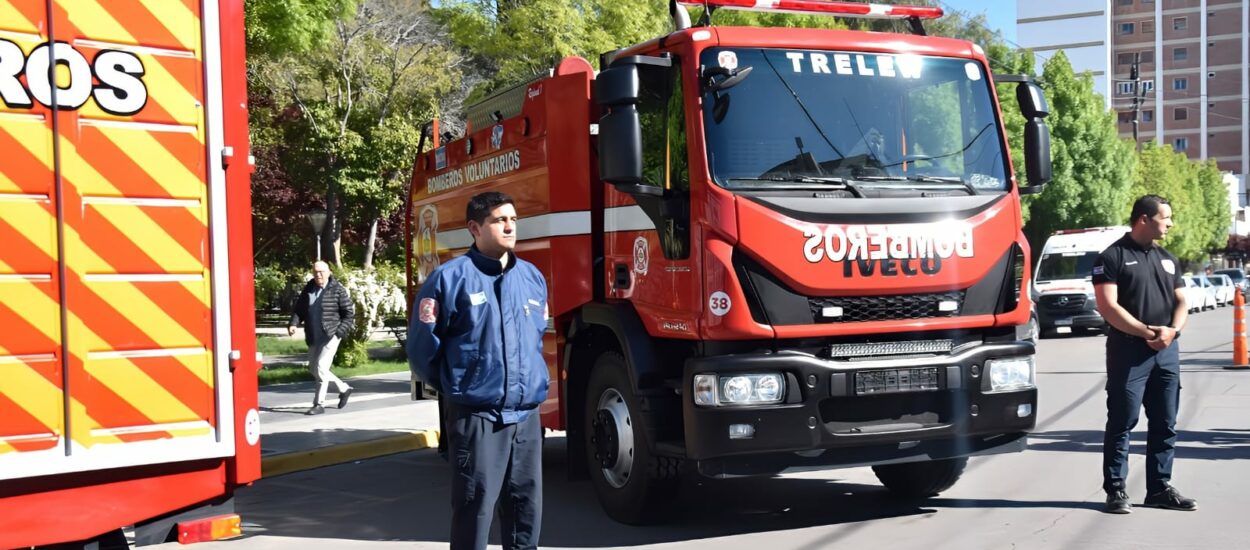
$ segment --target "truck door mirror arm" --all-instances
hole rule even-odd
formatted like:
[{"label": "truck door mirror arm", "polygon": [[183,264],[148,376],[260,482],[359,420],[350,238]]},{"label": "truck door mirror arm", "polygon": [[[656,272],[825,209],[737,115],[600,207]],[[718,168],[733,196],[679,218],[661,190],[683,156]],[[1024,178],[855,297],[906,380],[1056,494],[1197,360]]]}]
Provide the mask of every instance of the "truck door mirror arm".
[{"label": "truck door mirror arm", "polygon": [[994,75],[996,82],[1017,82],[1016,96],[1020,111],[1027,120],[1024,130],[1024,147],[1027,185],[1022,185],[1017,189],[1021,195],[1040,193],[1052,177],[1052,169],[1050,149],[1050,138],[1048,128],[1044,120],[1051,113],[1043,91],[1030,77],[1023,75]]}]

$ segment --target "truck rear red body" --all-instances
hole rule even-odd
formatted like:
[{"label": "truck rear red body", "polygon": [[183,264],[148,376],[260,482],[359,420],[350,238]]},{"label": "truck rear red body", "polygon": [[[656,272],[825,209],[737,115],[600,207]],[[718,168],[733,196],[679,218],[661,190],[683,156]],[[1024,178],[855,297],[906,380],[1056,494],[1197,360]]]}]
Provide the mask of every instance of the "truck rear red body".
[{"label": "truck rear red body", "polygon": [[146,2],[137,0],[0,0],[0,140],[8,155],[0,168],[0,381],[0,548],[89,540],[134,525],[145,540],[144,525],[199,507],[227,502],[234,489],[260,476],[251,242],[251,214],[242,1],[231,0]]}]

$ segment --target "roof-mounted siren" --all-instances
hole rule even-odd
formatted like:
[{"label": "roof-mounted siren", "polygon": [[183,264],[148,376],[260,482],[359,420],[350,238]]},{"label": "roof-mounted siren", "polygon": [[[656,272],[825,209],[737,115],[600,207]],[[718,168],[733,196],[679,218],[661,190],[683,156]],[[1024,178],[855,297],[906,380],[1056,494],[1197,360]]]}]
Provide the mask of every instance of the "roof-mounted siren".
[{"label": "roof-mounted siren", "polygon": [[[936,19],[942,17],[944,13],[940,7],[926,6],[896,6],[883,4],[812,0],[674,0],[671,10],[676,21],[677,4],[704,7],[709,11],[721,8],[754,11],[783,12],[850,17],[884,19],[906,19],[910,24],[912,32],[919,35],[926,35],[921,22],[925,19]],[[705,13],[701,21],[710,21],[709,13]]]}]

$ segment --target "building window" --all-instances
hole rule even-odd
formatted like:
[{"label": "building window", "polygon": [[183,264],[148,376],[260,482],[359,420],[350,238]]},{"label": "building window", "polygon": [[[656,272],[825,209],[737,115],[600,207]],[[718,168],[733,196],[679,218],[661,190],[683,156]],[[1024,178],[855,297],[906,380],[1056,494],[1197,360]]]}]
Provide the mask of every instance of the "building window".
[{"label": "building window", "polygon": [[1141,122],[1153,122],[1153,110],[1145,110],[1141,112]]},{"label": "building window", "polygon": [[1118,112],[1118,123],[1124,124],[1131,123],[1132,119],[1132,112]]},{"label": "building window", "polygon": [[1146,34],[1152,34],[1154,31],[1154,24],[1153,20],[1147,20],[1145,21],[1141,21],[1140,24],[1141,33]]},{"label": "building window", "polygon": [[1131,65],[1133,61],[1133,54],[1129,53],[1118,53],[1117,56],[1117,65]]},{"label": "building window", "polygon": [[1134,92],[1134,83],[1130,81],[1131,82],[1123,82],[1117,83],[1117,91],[1118,95],[1132,95]]},{"label": "building window", "polygon": [[1174,78],[1173,83],[1173,90],[1180,91],[1187,90],[1187,78]]},{"label": "building window", "polygon": [[1130,6],[1133,4],[1133,0],[1119,0],[1119,5],[1124,6]]},{"label": "building window", "polygon": [[1183,120],[1187,120],[1188,116],[1187,108],[1176,108],[1174,111],[1174,120],[1180,121]]},{"label": "building window", "polygon": [[1177,17],[1172,20],[1173,25],[1173,29],[1178,31],[1187,29],[1187,17]]},{"label": "building window", "polygon": [[1141,64],[1154,64],[1154,49],[1148,49],[1141,52]]},{"label": "building window", "polygon": [[1130,35],[1134,33],[1134,29],[1135,25],[1134,23],[1120,23],[1120,35]]},{"label": "building window", "polygon": [[1187,150],[1188,144],[1187,138],[1180,137],[1182,138],[1175,138],[1173,144],[1174,150],[1179,151],[1183,151]]},{"label": "building window", "polygon": [[1154,84],[1153,80],[1142,80],[1142,86],[1143,90],[1148,93],[1154,90]]},{"label": "building window", "polygon": [[1185,61],[1188,57],[1187,53],[1187,48],[1183,47],[1177,47],[1173,49],[1173,61]]}]

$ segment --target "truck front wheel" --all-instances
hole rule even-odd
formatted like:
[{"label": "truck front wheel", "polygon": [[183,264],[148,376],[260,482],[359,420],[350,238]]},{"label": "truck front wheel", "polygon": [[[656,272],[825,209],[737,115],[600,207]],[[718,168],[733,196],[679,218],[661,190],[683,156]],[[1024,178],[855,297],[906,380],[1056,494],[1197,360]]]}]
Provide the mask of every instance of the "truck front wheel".
[{"label": "truck front wheel", "polygon": [[627,375],[625,361],[620,354],[610,352],[599,356],[590,375],[585,410],[585,429],[588,469],[601,505],[611,518],[624,524],[639,525],[655,523],[663,519],[677,489],[677,459],[653,456],[650,450],[649,434],[638,413],[639,405]]},{"label": "truck front wheel", "polygon": [[925,498],[936,495],[954,485],[965,470],[968,458],[951,459],[872,466],[874,474],[891,493],[904,498]]}]

